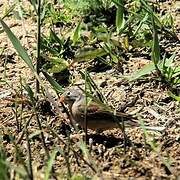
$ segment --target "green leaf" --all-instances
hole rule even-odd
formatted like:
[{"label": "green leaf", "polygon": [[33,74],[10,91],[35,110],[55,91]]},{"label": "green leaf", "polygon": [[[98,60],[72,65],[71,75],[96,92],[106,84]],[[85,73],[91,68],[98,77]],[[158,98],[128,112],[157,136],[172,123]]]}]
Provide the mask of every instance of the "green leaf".
[{"label": "green leaf", "polygon": [[47,165],[45,169],[45,175],[44,180],[49,180],[50,178],[50,173],[51,173],[54,161],[55,161],[56,155],[58,151],[57,149],[54,149],[51,155],[50,154],[50,158],[48,160]]},{"label": "green leaf", "polygon": [[130,81],[133,81],[145,75],[149,74],[153,71],[156,70],[156,69],[153,62],[149,63],[151,64],[146,65],[141,69],[130,76],[126,78]]},{"label": "green leaf", "polygon": [[159,43],[158,36],[154,20],[153,16],[152,15],[152,19],[153,31],[153,38],[152,53],[152,61],[154,62],[155,66],[160,62],[160,48]]},{"label": "green leaf", "polygon": [[142,6],[149,14],[149,15],[153,16],[154,19],[156,24],[159,28],[162,28],[162,25],[159,19],[153,11],[151,7],[147,4],[145,0],[140,0],[140,2],[144,5]]},{"label": "green leaf", "polygon": [[50,61],[44,65],[43,68],[48,70],[49,73],[58,73],[68,68],[69,65],[67,61],[63,59],[55,57],[50,57],[52,58],[46,58],[46,60]]},{"label": "green leaf", "polygon": [[52,86],[57,93],[63,93],[64,91],[62,87],[62,86],[59,85],[47,72],[43,71],[42,72],[46,78]]},{"label": "green leaf", "polygon": [[36,130],[34,131],[29,135],[29,139],[31,139],[40,135],[42,131],[40,130]]},{"label": "green leaf", "polygon": [[8,16],[9,16],[11,12],[15,9],[17,2],[18,1],[14,2],[15,3],[11,6],[10,7],[7,11],[6,9],[6,11],[2,18],[3,19]]},{"label": "green leaf", "polygon": [[50,32],[56,43],[57,42],[60,46],[62,49],[62,46],[63,42],[61,40],[51,28],[50,31]]},{"label": "green leaf", "polygon": [[79,41],[80,37],[81,25],[81,20],[76,27],[72,38],[73,42],[73,46],[74,45]]},{"label": "green leaf", "polygon": [[[156,70],[155,66],[153,62],[149,63],[151,64],[146,65],[141,69],[133,74],[131,76],[127,77],[129,81],[133,81],[145,75],[149,74],[155,70]],[[171,67],[176,55],[176,53],[172,53],[174,54],[168,59],[163,60],[165,61],[161,61],[156,65],[159,67],[159,71],[160,69],[162,73],[163,71],[163,69],[169,67]],[[177,67],[174,71],[172,77],[177,77],[175,76],[179,75],[180,69],[180,67]]]},{"label": "green leaf", "polygon": [[1,18],[0,17],[0,22],[4,30],[8,36],[14,47],[18,53],[21,58],[23,59],[30,69],[34,72],[35,70],[32,62],[26,51],[22,46],[20,42],[17,38],[13,33],[11,30]]},{"label": "green leaf", "polygon": [[180,75],[180,67],[175,67],[172,77],[173,78],[174,78]]},{"label": "green leaf", "polygon": [[176,56],[176,52],[174,52],[171,56],[170,58],[165,60],[165,66],[168,67],[172,66],[172,64]]},{"label": "green leaf", "polygon": [[71,180],[88,180],[89,179],[90,180],[90,178],[88,178],[84,175],[80,174],[74,174],[71,178]]},{"label": "green leaf", "polygon": [[34,104],[35,106],[35,102],[34,93],[30,86],[27,84],[25,80],[23,82],[23,86],[28,93],[28,95],[33,105]]},{"label": "green leaf", "polygon": [[108,52],[105,51],[104,48],[101,48],[89,50],[89,48],[85,48],[85,49],[78,51],[80,52],[76,55],[75,56],[74,61],[79,62],[81,62],[91,60],[95,58],[100,57],[107,54]]},{"label": "green leaf", "polygon": [[116,15],[116,28],[118,33],[119,33],[121,28],[123,27],[124,21],[124,13],[123,0],[118,0],[118,4],[120,5],[117,6]]},{"label": "green leaf", "polygon": [[140,22],[136,29],[135,28],[134,36],[136,36],[136,34],[137,34],[139,30],[142,26],[148,19],[149,16],[147,12],[144,17]]},{"label": "green leaf", "polygon": [[[0,165],[2,169],[2,165],[6,167],[7,168],[9,168],[7,169],[12,171],[13,169],[16,173],[17,174],[23,179],[27,179],[27,172],[23,166],[19,165],[20,166],[15,165],[12,163],[11,163],[7,160],[5,161],[0,161]],[[9,178],[9,170],[8,172],[8,180]],[[2,175],[1,173],[0,178],[1,179],[3,179],[1,175]],[[2,174],[2,171],[1,172]]]},{"label": "green leaf", "polygon": [[119,6],[123,6],[122,5],[119,1],[120,0],[111,0],[117,7]]},{"label": "green leaf", "polygon": [[36,6],[37,5],[36,1],[37,2],[36,0],[30,0],[30,2],[33,6],[36,13],[37,14],[38,14]]},{"label": "green leaf", "polygon": [[169,96],[178,101],[180,101],[180,96],[178,96],[174,95],[170,90],[168,93]]},{"label": "green leaf", "polygon": [[41,49],[44,50],[48,51],[52,54],[54,55],[58,55],[58,52],[54,49],[48,46],[44,43],[45,44],[41,43]]},{"label": "green leaf", "polygon": [[84,141],[80,141],[79,145],[81,150],[82,150],[83,157],[87,160],[89,160],[89,153],[86,143]]}]

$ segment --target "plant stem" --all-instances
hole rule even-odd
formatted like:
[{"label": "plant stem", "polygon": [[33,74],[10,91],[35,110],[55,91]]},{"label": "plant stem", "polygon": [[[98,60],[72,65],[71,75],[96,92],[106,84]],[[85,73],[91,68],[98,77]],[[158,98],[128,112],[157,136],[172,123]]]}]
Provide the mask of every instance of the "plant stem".
[{"label": "plant stem", "polygon": [[32,162],[32,155],[31,148],[29,140],[29,136],[28,138],[29,134],[27,127],[26,128],[26,132],[25,130],[26,136],[27,145],[28,159],[28,175],[30,180],[31,180],[35,179],[33,177]]},{"label": "plant stem", "polygon": [[[39,76],[40,70],[41,61],[40,52],[41,40],[40,36],[41,30],[41,0],[38,0],[38,6],[37,21],[37,56],[36,67],[36,71]],[[36,93],[39,93],[39,82],[40,81],[36,80]]]}]

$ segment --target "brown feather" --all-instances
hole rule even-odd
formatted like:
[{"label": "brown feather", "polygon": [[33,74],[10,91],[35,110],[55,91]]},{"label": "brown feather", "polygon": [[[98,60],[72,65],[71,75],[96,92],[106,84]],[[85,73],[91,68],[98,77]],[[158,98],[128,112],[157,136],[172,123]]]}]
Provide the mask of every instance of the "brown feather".
[{"label": "brown feather", "polygon": [[119,127],[118,123],[121,124],[124,122],[125,127],[126,126],[140,126],[137,122],[133,120],[132,116],[122,112],[116,112],[116,114],[113,113],[110,109],[110,108],[105,105],[96,103],[94,102],[90,102],[86,108],[86,99],[84,95],[78,91],[76,90],[71,90],[67,92],[66,93],[63,99],[65,103],[69,104],[69,108],[72,118],[83,127],[84,127],[84,120],[87,119],[87,125],[89,129],[97,130],[103,130],[115,128]]}]

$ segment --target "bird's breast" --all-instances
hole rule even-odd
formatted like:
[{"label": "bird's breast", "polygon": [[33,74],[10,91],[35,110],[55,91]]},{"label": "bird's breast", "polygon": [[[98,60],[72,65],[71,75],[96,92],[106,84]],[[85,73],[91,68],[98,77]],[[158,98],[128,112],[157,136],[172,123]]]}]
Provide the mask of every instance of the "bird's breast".
[{"label": "bird's breast", "polygon": [[84,121],[85,116],[84,112],[82,112],[79,110],[80,106],[81,105],[75,104],[72,106],[72,116],[74,120],[78,123],[82,123],[80,122]]}]

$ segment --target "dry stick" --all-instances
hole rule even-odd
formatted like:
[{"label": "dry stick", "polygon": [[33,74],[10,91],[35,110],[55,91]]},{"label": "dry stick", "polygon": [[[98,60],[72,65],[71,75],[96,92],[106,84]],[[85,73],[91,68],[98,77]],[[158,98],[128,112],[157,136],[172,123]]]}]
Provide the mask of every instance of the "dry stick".
[{"label": "dry stick", "polygon": [[26,128],[25,132],[26,136],[27,146],[28,162],[28,175],[30,180],[33,180],[34,179],[33,175],[32,164],[32,154],[30,144],[29,139],[28,135],[29,137],[29,133],[27,127]]},{"label": "dry stick", "polygon": [[[21,132],[22,129],[22,118],[24,106],[24,102],[23,100],[20,104],[20,109],[21,107],[20,114],[20,119],[19,128]],[[20,97],[23,97],[23,87],[22,82],[22,78],[20,75]]]},{"label": "dry stick", "polygon": [[[85,164],[87,164],[96,174],[97,172],[97,170],[89,163],[80,155],[71,147],[69,145],[69,147],[75,155],[76,157],[80,157],[81,159],[82,160],[83,160]],[[53,131],[49,125],[47,125],[47,127],[53,134],[54,135],[58,138],[59,141],[63,143],[63,144],[67,146],[66,142],[65,142],[59,137],[57,133]]]}]

